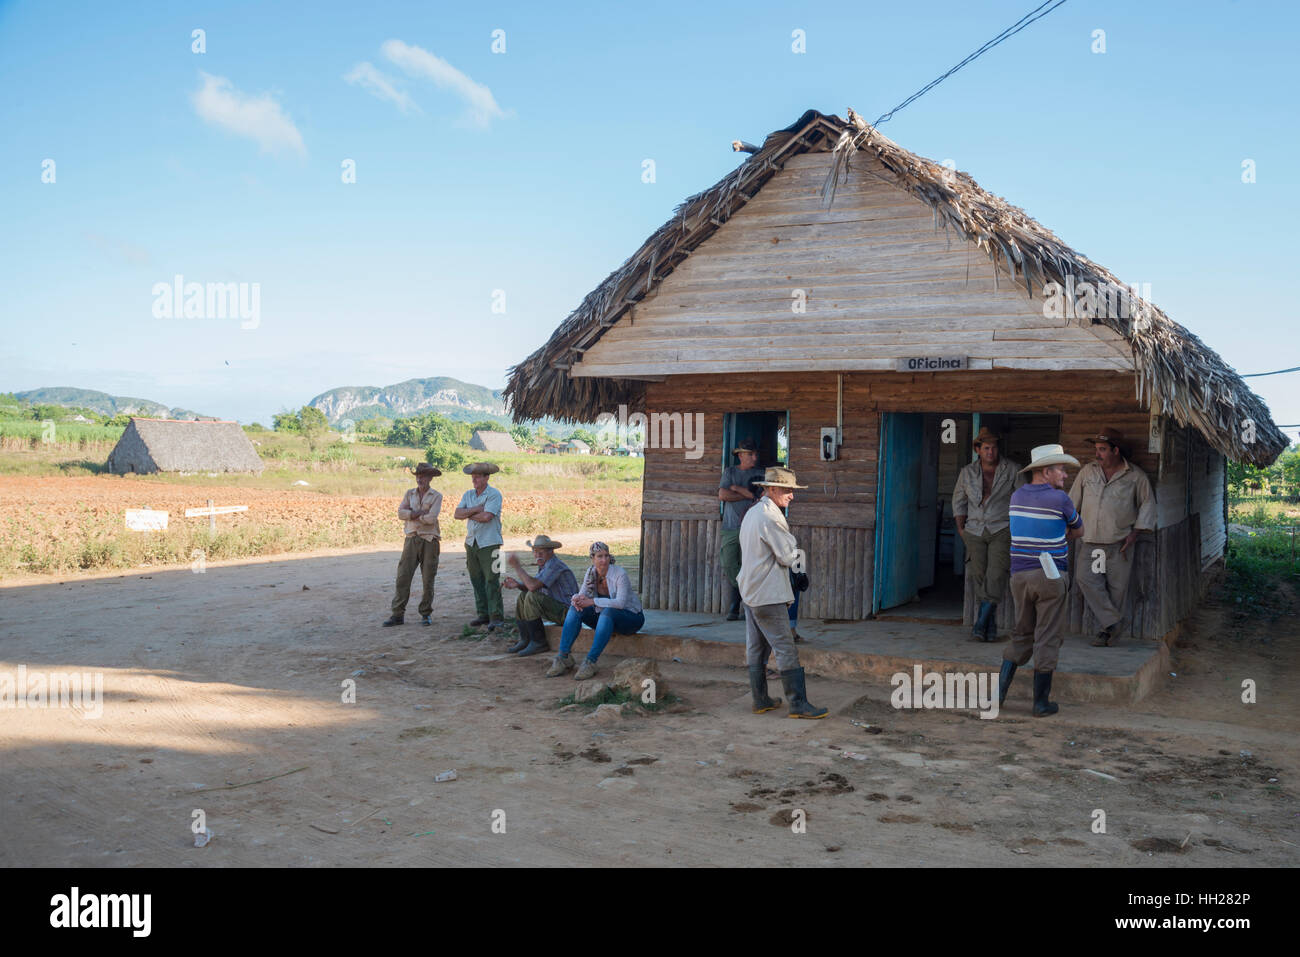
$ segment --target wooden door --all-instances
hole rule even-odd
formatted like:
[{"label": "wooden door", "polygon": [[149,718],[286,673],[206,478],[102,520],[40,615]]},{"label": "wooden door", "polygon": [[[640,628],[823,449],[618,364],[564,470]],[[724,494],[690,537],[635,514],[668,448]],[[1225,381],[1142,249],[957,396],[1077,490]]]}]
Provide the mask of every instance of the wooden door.
[{"label": "wooden door", "polygon": [[920,528],[920,502],[924,417],[916,413],[884,413],[882,419],[877,504],[873,613],[912,601],[918,593],[918,539]]}]

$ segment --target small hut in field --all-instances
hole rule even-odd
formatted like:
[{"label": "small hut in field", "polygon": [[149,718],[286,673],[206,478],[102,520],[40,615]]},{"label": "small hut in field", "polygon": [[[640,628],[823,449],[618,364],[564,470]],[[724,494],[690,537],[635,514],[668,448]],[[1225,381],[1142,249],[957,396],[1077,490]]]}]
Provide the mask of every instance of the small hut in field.
[{"label": "small hut in field", "polygon": [[469,443],[471,448],[479,451],[503,453],[508,452],[519,452],[518,447],[514,440],[513,436],[506,432],[482,430],[475,430]]},{"label": "small hut in field", "polygon": [[[849,111],[849,120],[812,111],[771,136],[722,181],[683,202],[672,217],[584,300],[542,347],[511,370],[505,393],[515,417],[592,422],[603,414],[645,427],[640,594],[649,609],[720,613],[718,478],[738,440],[756,439],[764,466],[787,463],[809,488],[797,493],[787,515],[811,566],[801,616],[852,621],[882,614],[923,615],[930,600],[971,622],[974,606],[949,505],[958,470],[972,459],[971,439],[983,424],[1002,434],[1002,453],[1024,465],[1033,446],[1059,442],[1084,464],[1096,458],[1089,437],[1108,426],[1126,434],[1128,458],[1147,473],[1158,499],[1158,529],[1139,538],[1123,634],[1165,637],[1196,604],[1204,568],[1221,559],[1225,546],[1225,458],[1269,465],[1288,444],[1261,400],[1199,339],[1016,207],[982,189],[970,176],[906,151]],[[1090,633],[1094,623],[1077,592],[1071,598],[1070,629]],[[1000,627],[1009,630],[1015,609],[1009,591],[999,607]]]},{"label": "small hut in field", "polygon": [[171,472],[262,472],[264,465],[237,421],[187,421],[133,417],[107,460],[107,470],[113,474]]}]

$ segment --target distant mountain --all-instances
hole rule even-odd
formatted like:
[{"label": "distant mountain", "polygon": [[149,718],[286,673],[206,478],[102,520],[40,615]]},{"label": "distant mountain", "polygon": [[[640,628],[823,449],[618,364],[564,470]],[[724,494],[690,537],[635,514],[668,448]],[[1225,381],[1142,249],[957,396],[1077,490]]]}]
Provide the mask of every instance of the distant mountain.
[{"label": "distant mountain", "polygon": [[357,421],[380,416],[396,419],[428,411],[434,411],[461,420],[489,419],[508,420],[500,392],[447,377],[415,378],[384,387],[363,386],[334,388],[317,396],[308,403],[322,412],[334,425],[345,419]]},{"label": "distant mountain", "polygon": [[168,407],[160,403],[149,400],[122,396],[114,396],[100,391],[68,387],[45,387],[14,394],[19,400],[35,404],[46,404],[77,408],[88,408],[110,417],[121,414],[145,417],[197,420],[214,418],[185,409]]}]

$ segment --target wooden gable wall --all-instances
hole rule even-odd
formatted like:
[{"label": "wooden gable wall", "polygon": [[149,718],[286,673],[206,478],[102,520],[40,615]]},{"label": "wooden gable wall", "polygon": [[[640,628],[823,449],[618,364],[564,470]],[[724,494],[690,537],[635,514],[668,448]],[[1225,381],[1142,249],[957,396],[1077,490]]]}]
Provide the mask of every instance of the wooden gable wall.
[{"label": "wooden gable wall", "polygon": [[[830,209],[821,206],[820,190],[831,160],[828,152],[797,155],[752,199],[586,351],[571,373],[576,376],[678,375],[744,371],[883,371],[896,369],[896,358],[917,355],[968,355],[972,369],[1133,369],[1125,340],[1105,326],[1044,317],[1040,287],[1031,300],[1020,277],[1014,283],[1004,271],[997,278],[983,250],[937,227],[931,208],[879,177],[887,175],[875,160],[857,156]],[[806,313],[793,313],[795,289],[806,295]]]}]

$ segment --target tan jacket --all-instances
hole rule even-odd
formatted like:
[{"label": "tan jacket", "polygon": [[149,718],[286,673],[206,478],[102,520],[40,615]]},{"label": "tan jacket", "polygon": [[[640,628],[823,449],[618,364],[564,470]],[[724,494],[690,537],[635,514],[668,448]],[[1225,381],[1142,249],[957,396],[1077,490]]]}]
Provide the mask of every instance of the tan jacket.
[{"label": "tan jacket", "polygon": [[1156,501],[1149,481],[1142,469],[1124,460],[1121,469],[1108,482],[1100,465],[1095,461],[1082,467],[1069,490],[1069,497],[1081,514],[1084,524],[1084,541],[1094,544],[1109,544],[1121,541],[1133,530],[1154,530],[1157,522]]},{"label": "tan jacket", "polygon": [[778,603],[787,605],[795,600],[790,582],[789,569],[796,559],[798,552],[797,543],[780,508],[765,494],[745,515],[740,528],[740,542],[742,565],[736,581],[744,604],[753,607]]},{"label": "tan jacket", "polygon": [[[407,537],[415,533],[428,542],[440,538],[439,513],[441,508],[442,494],[430,487],[421,499],[418,488],[408,490],[398,508],[398,517],[404,521],[404,532]],[[430,510],[419,519],[412,519],[412,513],[416,510],[427,506]]]},{"label": "tan jacket", "polygon": [[981,502],[983,490],[982,464],[978,459],[961,468],[953,493],[952,506],[954,517],[966,515],[966,530],[976,536],[982,535],[985,530],[996,533],[1009,527],[1009,509],[1011,493],[1027,481],[1027,476],[1020,472],[1021,465],[1001,456],[996,467],[991,492],[987,502]]}]

